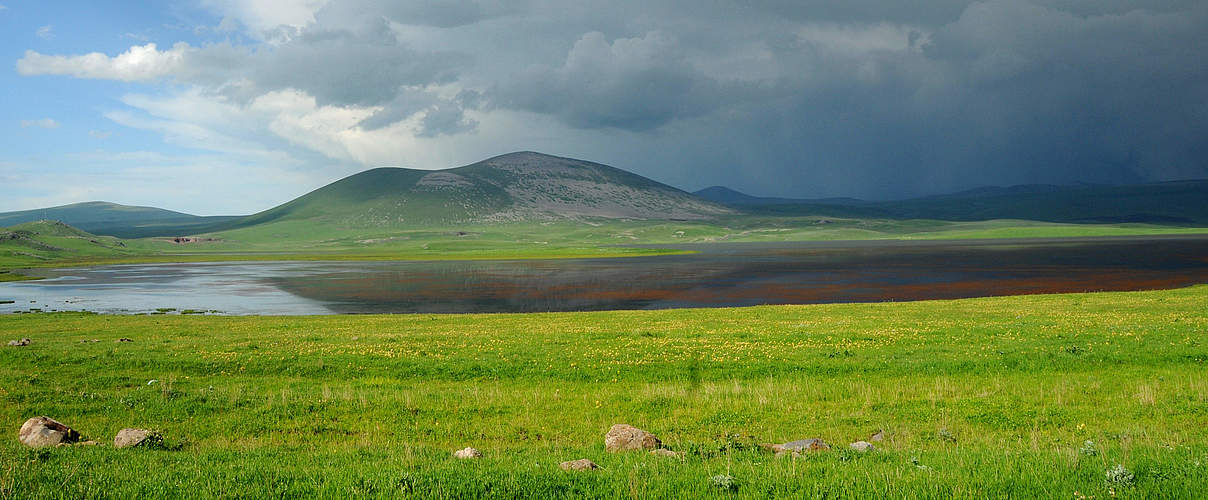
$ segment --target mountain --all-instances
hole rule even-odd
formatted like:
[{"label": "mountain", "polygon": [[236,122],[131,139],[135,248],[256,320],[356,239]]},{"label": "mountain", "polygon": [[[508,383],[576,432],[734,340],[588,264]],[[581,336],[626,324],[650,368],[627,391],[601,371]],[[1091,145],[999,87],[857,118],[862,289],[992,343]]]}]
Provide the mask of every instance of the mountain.
[{"label": "mountain", "polygon": [[809,200],[755,197],[725,188],[710,188],[696,192],[700,196],[746,212],[768,215],[827,215],[839,217],[868,217],[902,219],[927,219],[961,221],[1012,219],[1075,223],[1111,223],[1208,224],[1208,180],[1192,180],[1133,185],[1026,185],[1007,187],[985,187],[956,193],[890,201],[869,201],[841,198]]},{"label": "mountain", "polygon": [[722,204],[747,205],[755,205],[778,204],[797,203],[805,200],[785,198],[770,198],[753,196],[722,186],[711,186],[692,193],[699,197]]},{"label": "mountain", "polygon": [[839,197],[835,198],[813,199],[782,198],[776,197],[759,197],[750,195],[722,186],[712,186],[693,192],[696,196],[725,205],[752,206],[798,204],[822,204],[845,205],[863,205],[870,202],[853,198]]},{"label": "mountain", "polygon": [[223,230],[269,223],[306,220],[349,227],[409,227],[521,221],[548,221],[581,218],[698,220],[736,212],[731,209],[635,174],[597,163],[530,152],[519,152],[502,155],[462,167],[432,171],[401,168],[376,168],[347,177],[277,207],[219,226]]},{"label": "mountain", "polygon": [[8,226],[41,220],[57,220],[90,233],[127,238],[170,235],[188,233],[199,227],[235,219],[235,217],[204,217],[152,207],[130,206],[98,201],[94,201],[32,210],[0,213],[0,226]]}]

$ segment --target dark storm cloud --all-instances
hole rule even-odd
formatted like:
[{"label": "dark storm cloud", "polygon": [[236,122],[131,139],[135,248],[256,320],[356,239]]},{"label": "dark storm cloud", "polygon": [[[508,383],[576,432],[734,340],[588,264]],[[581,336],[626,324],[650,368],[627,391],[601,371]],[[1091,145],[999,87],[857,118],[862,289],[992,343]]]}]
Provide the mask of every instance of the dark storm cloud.
[{"label": "dark storm cloud", "polygon": [[561,148],[558,152],[606,162],[690,189],[720,183],[766,195],[895,197],[995,184],[1147,181],[1208,176],[1208,4],[1200,0],[936,0],[915,3],[896,0],[687,0],[594,2],[563,0],[413,2],[360,0],[331,3],[313,13],[313,23],[268,29],[261,44],[185,46],[125,59],[58,58],[31,54],[17,64],[22,74],[54,73],[127,80],[171,78],[242,104],[276,90],[297,89],[322,105],[375,107],[356,127],[380,132],[408,119],[415,137],[434,138],[476,132],[500,112],[530,117],[537,132],[474,136],[505,151],[538,147],[505,141],[538,136]]},{"label": "dark storm cloud", "polygon": [[726,97],[719,83],[696,70],[686,61],[675,40],[660,33],[650,33],[643,37],[610,41],[600,32],[591,32],[576,41],[563,64],[556,66],[532,66],[500,85],[489,95],[497,105],[524,109],[557,117],[573,127],[592,129],[608,127],[642,131],[660,126],[671,120],[695,117],[715,109]]},{"label": "dark storm cloud", "polygon": [[[500,86],[496,103],[551,115],[576,128],[608,127],[641,131],[675,122],[682,137],[677,152],[726,144],[730,154],[707,154],[670,178],[690,186],[704,177],[768,193],[892,197],[994,184],[1146,181],[1208,176],[1203,139],[1208,129],[1208,14],[1205,5],[1179,2],[1142,3],[996,0],[965,5],[955,18],[931,28],[899,21],[936,22],[946,16],[868,19],[898,29],[840,29],[808,22],[808,10],[774,3],[768,8],[800,23],[775,23],[764,37],[764,51],[750,50],[750,72],[760,74],[760,56],[782,71],[740,86],[742,63],[735,74],[700,73],[710,60],[679,39],[671,50],[653,50],[649,59],[621,57],[597,36],[577,41],[561,67],[538,66]],[[863,18],[870,12],[855,7],[827,17]],[[646,39],[619,39],[615,42],[639,43]]]}]

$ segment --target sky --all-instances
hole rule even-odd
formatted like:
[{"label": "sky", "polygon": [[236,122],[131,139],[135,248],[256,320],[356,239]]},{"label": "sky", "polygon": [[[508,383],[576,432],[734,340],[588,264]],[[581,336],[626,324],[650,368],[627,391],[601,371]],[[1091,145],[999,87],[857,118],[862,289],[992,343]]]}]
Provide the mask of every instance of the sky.
[{"label": "sky", "polygon": [[245,214],[263,210],[348,175],[378,166],[438,169],[464,165],[502,153],[529,150],[610,164],[689,191],[718,184],[762,196],[894,199],[993,185],[1151,182],[1208,177],[1208,1],[1199,0],[843,0],[446,0],[231,0],[75,2],[0,0],[0,79],[0,212],[95,200],[153,206],[203,215]]}]

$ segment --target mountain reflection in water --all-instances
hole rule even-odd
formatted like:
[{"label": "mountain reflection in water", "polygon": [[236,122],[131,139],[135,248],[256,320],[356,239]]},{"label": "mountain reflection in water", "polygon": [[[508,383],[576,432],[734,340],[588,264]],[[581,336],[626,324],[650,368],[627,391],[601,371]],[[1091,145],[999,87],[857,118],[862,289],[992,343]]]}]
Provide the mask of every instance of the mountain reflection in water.
[{"label": "mountain reflection in water", "polygon": [[48,281],[0,283],[0,300],[15,300],[14,304],[0,305],[0,311],[26,310],[32,307],[107,312],[144,312],[160,308],[216,310],[231,314],[433,313],[566,311],[921,300],[1021,294],[1158,289],[1208,283],[1208,236],[1058,240],[978,240],[963,242],[874,241],[680,245],[674,247],[698,250],[697,254],[607,259],[483,261],[201,263],[130,265],[48,271]]}]

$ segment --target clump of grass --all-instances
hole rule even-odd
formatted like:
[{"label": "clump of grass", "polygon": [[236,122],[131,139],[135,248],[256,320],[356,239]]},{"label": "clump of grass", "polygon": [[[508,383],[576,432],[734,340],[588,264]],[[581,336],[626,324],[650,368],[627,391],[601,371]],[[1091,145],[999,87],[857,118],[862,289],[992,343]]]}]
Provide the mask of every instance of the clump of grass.
[{"label": "clump of grass", "polygon": [[738,484],[734,477],[728,474],[718,474],[710,478],[710,482],[713,487],[726,491],[738,491]]},{"label": "clump of grass", "polygon": [[955,443],[957,440],[956,436],[947,428],[941,428],[937,433],[937,435],[942,441],[950,443]]},{"label": "clump of grass", "polygon": [[1121,464],[1118,464],[1114,467],[1107,470],[1105,480],[1110,486],[1117,487],[1124,487],[1133,486],[1135,479],[1135,474]]}]

